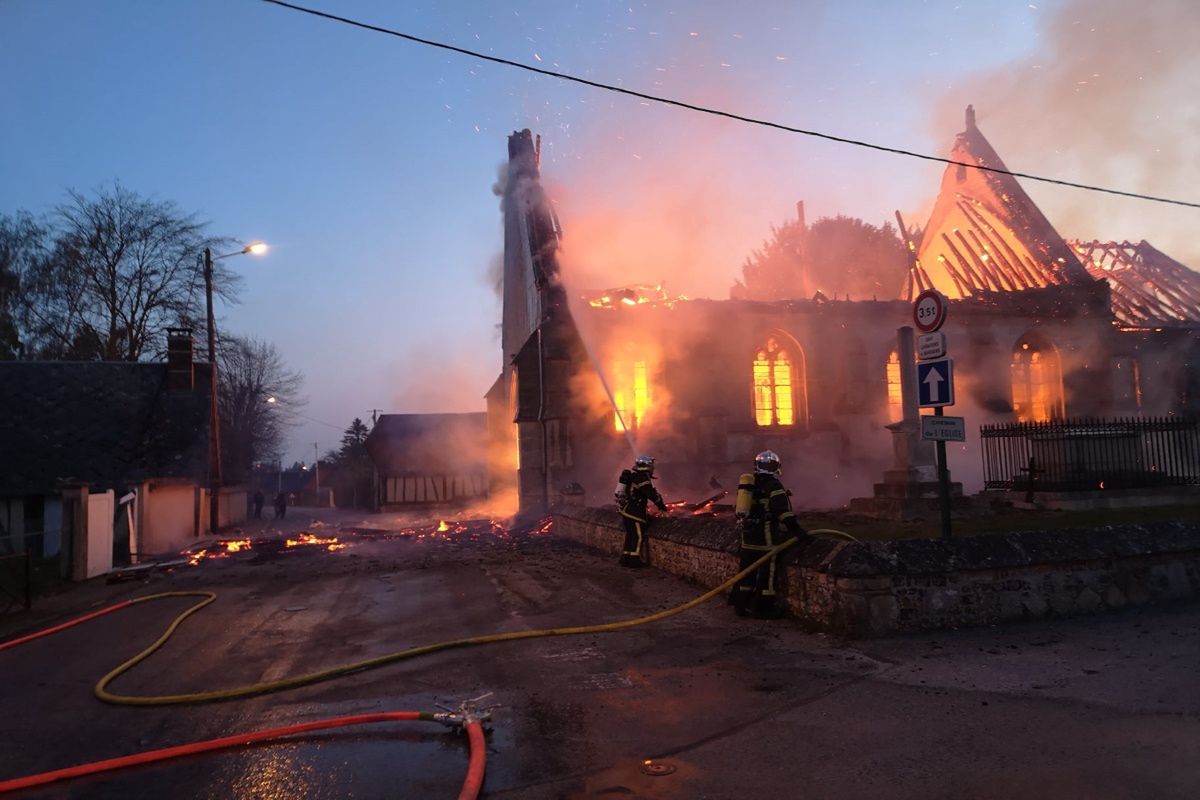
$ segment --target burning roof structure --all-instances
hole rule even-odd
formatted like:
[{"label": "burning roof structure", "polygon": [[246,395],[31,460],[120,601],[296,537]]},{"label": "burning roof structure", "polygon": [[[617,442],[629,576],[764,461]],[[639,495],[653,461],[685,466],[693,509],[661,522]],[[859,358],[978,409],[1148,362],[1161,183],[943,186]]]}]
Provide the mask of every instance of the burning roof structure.
[{"label": "burning roof structure", "polygon": [[[923,289],[934,288],[953,300],[994,292],[1009,292],[1060,285],[1085,285],[1093,281],[1073,251],[1011,175],[951,165],[945,170],[939,194],[904,288],[904,299],[911,299]],[[1001,170],[1008,169],[976,125],[974,108],[967,106],[965,130],[957,135],[950,157],[955,161]]]},{"label": "burning roof structure", "polygon": [[664,305],[669,308],[676,302],[687,300],[686,296],[673,296],[667,293],[664,283],[653,286],[633,285],[589,293],[584,298],[590,306],[596,308],[613,309],[618,308],[622,305],[629,306],[652,304]]},{"label": "burning roof structure", "polygon": [[1200,325],[1200,275],[1143,240],[1135,244],[1130,242],[1072,241],[1071,245],[1092,278],[1107,280],[1111,288],[1111,303],[1114,316],[1124,327],[1175,327]]}]

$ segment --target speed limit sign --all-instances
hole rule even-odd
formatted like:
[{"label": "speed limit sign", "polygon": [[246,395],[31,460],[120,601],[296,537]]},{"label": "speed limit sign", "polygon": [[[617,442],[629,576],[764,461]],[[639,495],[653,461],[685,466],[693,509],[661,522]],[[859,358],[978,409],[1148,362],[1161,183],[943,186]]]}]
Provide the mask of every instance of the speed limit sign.
[{"label": "speed limit sign", "polygon": [[913,313],[914,324],[918,330],[924,333],[932,333],[941,328],[946,319],[947,307],[947,300],[942,294],[932,289],[927,289],[919,294],[914,302]]}]

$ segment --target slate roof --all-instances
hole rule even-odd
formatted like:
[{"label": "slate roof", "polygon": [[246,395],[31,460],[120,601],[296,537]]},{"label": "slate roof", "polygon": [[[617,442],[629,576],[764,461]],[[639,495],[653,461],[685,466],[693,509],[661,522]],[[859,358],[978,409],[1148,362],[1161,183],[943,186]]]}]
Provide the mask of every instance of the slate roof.
[{"label": "slate roof", "polygon": [[113,488],[140,480],[178,478],[202,481],[206,478],[209,423],[208,365],[196,364],[196,389],[189,392],[168,392],[166,364],[117,362],[0,362],[0,495],[42,494],[54,492],[66,480],[89,482],[95,489]]},{"label": "slate roof", "polygon": [[384,414],[379,417],[365,443],[368,451],[382,477],[397,477],[407,475],[458,474],[486,470],[485,452],[488,440],[486,411],[469,413],[405,414]]}]

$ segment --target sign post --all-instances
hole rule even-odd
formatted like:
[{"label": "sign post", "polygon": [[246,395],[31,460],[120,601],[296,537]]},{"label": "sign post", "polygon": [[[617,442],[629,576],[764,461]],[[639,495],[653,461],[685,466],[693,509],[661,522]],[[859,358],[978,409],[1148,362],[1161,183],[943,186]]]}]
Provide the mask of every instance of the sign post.
[{"label": "sign post", "polygon": [[[934,418],[928,423],[922,422],[922,438],[936,438],[936,445],[941,513],[942,539],[952,538],[951,523],[950,485],[945,442],[951,429],[947,424],[952,419],[962,422],[961,418],[950,418],[943,422],[945,406],[954,404],[953,360],[945,357],[946,349],[945,336],[938,332],[946,320],[948,304],[946,298],[934,289],[927,289],[919,294],[914,302],[913,318],[916,328],[922,332],[918,355],[921,360],[917,365],[918,395],[920,408],[934,407]],[[943,434],[926,436],[927,424],[931,430]]]}]

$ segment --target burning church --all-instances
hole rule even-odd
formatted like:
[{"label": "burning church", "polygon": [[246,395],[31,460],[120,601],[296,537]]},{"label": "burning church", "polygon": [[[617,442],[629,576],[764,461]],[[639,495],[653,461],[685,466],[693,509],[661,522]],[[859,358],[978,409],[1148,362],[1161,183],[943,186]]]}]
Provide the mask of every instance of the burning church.
[{"label": "burning church", "polygon": [[[952,413],[966,417],[968,440],[951,448],[950,468],[969,492],[983,488],[978,426],[989,423],[1091,417],[1194,414],[1200,410],[1200,276],[1147,244],[1066,241],[1009,174],[949,165],[920,241],[901,230],[909,251],[907,271],[890,291],[869,300],[810,295],[786,299],[689,300],[671,297],[660,287],[631,286],[583,295],[565,287],[560,260],[562,229],[539,180],[539,145],[527,129],[509,136],[508,179],[504,197],[503,370],[487,396],[492,490],[515,484],[522,511],[539,511],[563,501],[605,503],[618,470],[641,451],[657,456],[661,487],[668,498],[707,495],[713,478],[730,488],[760,449],[780,452],[798,507],[831,508],[867,493],[894,459],[890,424],[902,419],[901,363],[896,330],[910,323],[912,296],[933,287],[951,299],[946,335],[956,361],[957,403]],[[1006,169],[967,108],[965,130],[955,138],[951,160],[1002,170]]]}]

